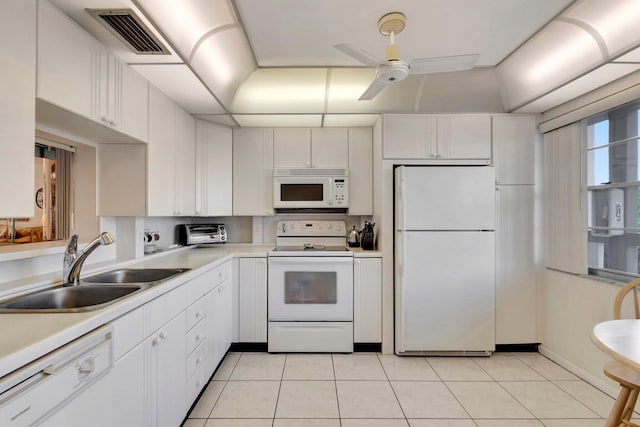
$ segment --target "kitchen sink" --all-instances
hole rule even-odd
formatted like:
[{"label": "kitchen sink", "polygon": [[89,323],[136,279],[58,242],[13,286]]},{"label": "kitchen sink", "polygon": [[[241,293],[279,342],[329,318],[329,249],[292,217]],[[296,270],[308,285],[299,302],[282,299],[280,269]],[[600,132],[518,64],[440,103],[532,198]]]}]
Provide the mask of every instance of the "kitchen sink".
[{"label": "kitchen sink", "polygon": [[85,285],[82,286],[58,287],[16,297],[0,303],[0,313],[17,312],[45,313],[50,312],[74,312],[89,311],[101,308],[144,288],[142,285]]},{"label": "kitchen sink", "polygon": [[81,284],[77,286],[65,286],[57,287],[19,296],[0,303],[0,313],[23,313],[84,312],[102,308],[132,294],[137,291],[147,289],[177,275],[189,270],[185,268],[169,268],[165,269],[119,269],[97,274],[81,280]]},{"label": "kitchen sink", "polygon": [[89,283],[113,283],[118,284],[139,283],[150,284],[150,283],[168,279],[189,270],[184,268],[170,268],[166,269],[120,269],[98,274],[81,280],[84,282]]}]

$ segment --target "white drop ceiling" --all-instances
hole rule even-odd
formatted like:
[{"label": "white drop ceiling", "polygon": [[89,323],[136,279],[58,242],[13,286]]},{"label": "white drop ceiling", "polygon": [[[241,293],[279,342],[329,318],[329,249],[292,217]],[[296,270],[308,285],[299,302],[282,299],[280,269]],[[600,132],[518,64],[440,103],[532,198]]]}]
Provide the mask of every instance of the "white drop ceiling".
[{"label": "white drop ceiling", "polygon": [[[633,0],[295,0],[50,0],[194,116],[229,125],[254,126],[278,125],[303,126],[320,123],[325,126],[348,125],[370,125],[378,113],[387,112],[501,112],[505,111],[542,112],[610,81],[640,69],[640,54],[634,50],[640,43],[635,23],[640,22],[640,1]],[[395,11],[406,15],[406,27],[396,38],[402,60],[477,53],[480,57],[473,70],[410,77],[390,85],[371,101],[357,101],[376,73],[332,46],[339,43],[351,43],[381,58],[389,39],[378,32],[377,22],[382,15]],[[135,56],[87,14],[84,8],[123,8],[133,8],[170,48],[172,54],[167,56]]]}]

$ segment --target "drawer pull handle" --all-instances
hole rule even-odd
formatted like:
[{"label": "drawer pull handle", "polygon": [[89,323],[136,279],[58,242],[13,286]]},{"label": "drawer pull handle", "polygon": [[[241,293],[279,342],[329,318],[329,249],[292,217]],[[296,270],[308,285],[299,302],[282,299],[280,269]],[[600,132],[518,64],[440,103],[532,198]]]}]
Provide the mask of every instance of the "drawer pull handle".
[{"label": "drawer pull handle", "polygon": [[161,333],[160,331],[159,337],[162,339],[166,339],[168,335],[166,331],[162,331]]},{"label": "drawer pull handle", "polygon": [[163,340],[159,337],[154,337],[152,341],[152,345],[154,346],[158,346],[161,342]]},{"label": "drawer pull handle", "polygon": [[199,311],[197,311],[195,315],[196,318],[200,318],[202,315],[203,314]]},{"label": "drawer pull handle", "polygon": [[199,356],[196,360],[196,365],[200,365],[202,362],[202,358],[200,357]]},{"label": "drawer pull handle", "polygon": [[195,337],[196,342],[201,340],[202,336],[199,334],[198,333]]}]

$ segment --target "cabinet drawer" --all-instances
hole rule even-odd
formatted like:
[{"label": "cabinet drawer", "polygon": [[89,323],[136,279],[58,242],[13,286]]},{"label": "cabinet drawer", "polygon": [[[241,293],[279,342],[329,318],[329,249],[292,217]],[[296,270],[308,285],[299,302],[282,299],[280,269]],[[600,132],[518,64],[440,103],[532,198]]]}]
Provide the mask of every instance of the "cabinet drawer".
[{"label": "cabinet drawer", "polygon": [[206,340],[204,340],[193,352],[186,360],[187,379],[191,378],[201,366],[205,365],[206,359]]},{"label": "cabinet drawer", "polygon": [[205,317],[206,309],[206,302],[204,297],[201,298],[186,309],[186,330],[188,331],[200,321]]},{"label": "cabinet drawer", "polygon": [[206,327],[205,322],[201,321],[188,332],[186,336],[186,354],[190,355],[199,344],[205,340],[206,334]]},{"label": "cabinet drawer", "polygon": [[208,385],[207,384],[207,376],[206,369],[200,367],[196,372],[192,378],[187,381],[187,390],[186,394],[187,400],[187,406],[191,406],[204,386]]}]

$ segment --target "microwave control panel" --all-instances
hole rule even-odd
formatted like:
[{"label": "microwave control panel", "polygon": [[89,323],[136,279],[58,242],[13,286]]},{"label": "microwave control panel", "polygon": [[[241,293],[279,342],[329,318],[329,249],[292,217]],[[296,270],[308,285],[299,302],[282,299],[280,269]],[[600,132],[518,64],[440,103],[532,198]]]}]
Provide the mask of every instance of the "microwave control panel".
[{"label": "microwave control panel", "polygon": [[347,196],[348,192],[348,188],[346,186],[346,180],[342,178],[336,178],[333,180],[334,192],[334,201],[337,205],[341,205],[345,204],[348,199]]}]

